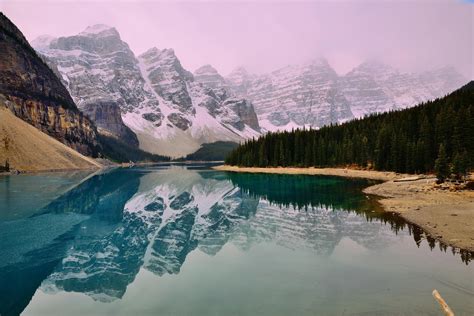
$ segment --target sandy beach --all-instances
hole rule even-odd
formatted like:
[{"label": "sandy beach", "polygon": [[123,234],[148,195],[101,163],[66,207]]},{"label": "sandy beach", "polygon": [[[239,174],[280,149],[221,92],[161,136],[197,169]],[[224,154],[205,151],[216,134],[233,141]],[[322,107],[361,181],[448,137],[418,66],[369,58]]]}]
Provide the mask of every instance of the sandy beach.
[{"label": "sandy beach", "polygon": [[408,221],[417,225],[424,229],[428,234],[446,244],[466,250],[474,251],[474,190],[450,191],[448,188],[443,190],[435,187],[435,179],[422,179],[417,181],[401,182],[390,181],[366,188],[363,192],[383,197],[379,201],[386,211],[395,212]]},{"label": "sandy beach", "polygon": [[474,190],[468,190],[457,191],[436,186],[434,177],[399,174],[392,172],[387,172],[333,168],[243,168],[222,165],[213,168],[222,171],[260,173],[290,174],[324,175],[371,179],[385,182],[364,189],[364,193],[381,197],[380,202],[385,211],[397,213],[406,220],[421,227],[430,235],[436,239],[448,245],[470,251],[474,251]]}]

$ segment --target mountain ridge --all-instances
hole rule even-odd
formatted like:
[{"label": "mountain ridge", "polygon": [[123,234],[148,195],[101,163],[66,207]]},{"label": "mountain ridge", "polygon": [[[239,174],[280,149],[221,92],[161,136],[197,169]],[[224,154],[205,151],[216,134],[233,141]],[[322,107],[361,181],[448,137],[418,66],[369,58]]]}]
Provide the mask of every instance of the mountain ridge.
[{"label": "mountain ridge", "polygon": [[[238,142],[272,131],[291,130],[297,128],[317,128],[336,123],[341,123],[370,114],[404,108],[445,95],[464,83],[462,76],[454,69],[447,67],[419,73],[405,73],[378,61],[369,61],[362,63],[343,76],[337,74],[325,58],[316,58],[300,64],[289,65],[261,75],[250,74],[244,67],[238,67],[227,76],[223,76],[210,64],[203,65],[192,73],[184,68],[172,48],[159,49],[154,46],[136,57],[114,27],[94,24],[78,34],[54,40],[49,37],[40,37],[34,41],[37,49],[49,59],[52,67],[57,63],[62,77],[68,79],[68,88],[79,107],[88,102],[93,105],[95,101],[90,95],[98,94],[98,100],[110,98],[117,103],[124,127],[116,130],[131,129],[137,135],[140,148],[153,153],[179,157],[193,152],[203,144],[218,141],[231,141]],[[81,64],[81,60],[91,58],[83,51],[94,48],[69,45],[78,36],[105,40],[104,44],[116,58],[95,57],[98,65],[90,68],[86,74],[76,78],[73,71],[63,66]],[[119,72],[121,78],[106,78],[114,75],[111,69]],[[119,91],[117,87],[124,87],[130,97]],[[90,91],[89,97],[77,91]],[[107,63],[117,68],[107,68]],[[178,147],[169,145],[180,143]]]}]

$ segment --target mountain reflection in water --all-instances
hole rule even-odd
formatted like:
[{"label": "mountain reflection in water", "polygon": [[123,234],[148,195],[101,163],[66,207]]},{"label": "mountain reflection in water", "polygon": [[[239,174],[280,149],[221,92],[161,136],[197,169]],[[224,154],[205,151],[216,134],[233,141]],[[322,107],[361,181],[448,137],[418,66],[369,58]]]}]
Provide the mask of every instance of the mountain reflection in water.
[{"label": "mountain reflection in water", "polygon": [[[269,242],[291,249],[307,249],[321,256],[329,256],[344,237],[348,238],[368,249],[380,249],[390,244],[399,233],[412,235],[418,246],[423,239],[433,249],[437,243],[416,226],[410,225],[391,213],[380,212],[375,201],[364,196],[360,191],[372,181],[327,177],[223,173],[200,168],[179,167],[157,167],[113,170],[92,176],[29,216],[0,222],[0,315],[17,315],[25,309],[38,288],[47,293],[66,292],[84,293],[97,301],[110,302],[122,298],[142,267],[158,276],[179,273],[189,253],[197,249],[211,256],[216,255],[228,242],[245,252],[254,245]],[[461,251],[461,258],[467,265],[472,255]],[[439,243],[439,248],[445,252],[447,247]]]}]

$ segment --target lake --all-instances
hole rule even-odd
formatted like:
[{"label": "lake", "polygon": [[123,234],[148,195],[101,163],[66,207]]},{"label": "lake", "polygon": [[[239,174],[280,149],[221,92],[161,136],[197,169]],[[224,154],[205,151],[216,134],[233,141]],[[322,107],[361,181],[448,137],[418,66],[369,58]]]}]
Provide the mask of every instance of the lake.
[{"label": "lake", "polygon": [[473,255],[438,243],[417,227],[407,223],[394,214],[381,212],[376,200],[363,194],[362,189],[377,182],[367,180],[320,176],[241,174],[214,171],[206,164],[164,165],[109,170],[96,173],[80,172],[0,176],[0,315],[206,315],[441,315],[441,310],[430,293],[436,288],[457,315],[474,315],[474,268],[470,261]]}]

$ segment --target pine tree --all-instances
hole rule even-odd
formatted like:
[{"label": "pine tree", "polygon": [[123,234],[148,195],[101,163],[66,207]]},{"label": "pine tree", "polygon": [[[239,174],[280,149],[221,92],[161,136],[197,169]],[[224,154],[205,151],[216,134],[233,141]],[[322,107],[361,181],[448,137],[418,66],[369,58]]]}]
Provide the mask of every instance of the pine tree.
[{"label": "pine tree", "polygon": [[467,151],[464,151],[460,153],[456,153],[456,154],[453,159],[452,173],[454,174],[456,179],[461,180],[462,180],[467,176],[468,172],[468,168]]},{"label": "pine tree", "polygon": [[436,176],[439,181],[440,182],[444,182],[449,176],[450,171],[449,168],[448,162],[446,157],[446,153],[444,144],[441,144],[439,148],[438,156],[435,162],[435,168]]}]

